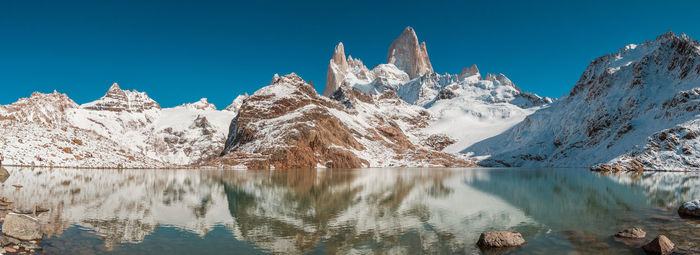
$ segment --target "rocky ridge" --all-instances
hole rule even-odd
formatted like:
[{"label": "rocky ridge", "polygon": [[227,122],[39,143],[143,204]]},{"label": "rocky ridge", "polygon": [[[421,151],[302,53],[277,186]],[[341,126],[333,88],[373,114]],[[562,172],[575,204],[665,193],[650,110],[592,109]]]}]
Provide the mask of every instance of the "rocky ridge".
[{"label": "rocky ridge", "polygon": [[236,117],[231,124],[228,137],[222,158],[216,160],[210,164],[219,167],[252,168],[312,168],[316,167],[343,168],[402,166],[470,166],[473,162],[446,153],[442,153],[422,143],[428,136],[419,130],[426,126],[430,118],[429,114],[421,108],[407,104],[398,98],[395,93],[389,92],[374,96],[365,94],[355,89],[342,88],[338,90],[329,98],[321,96],[307,83],[297,75],[293,74],[273,77],[271,84],[257,91],[243,102]]}]

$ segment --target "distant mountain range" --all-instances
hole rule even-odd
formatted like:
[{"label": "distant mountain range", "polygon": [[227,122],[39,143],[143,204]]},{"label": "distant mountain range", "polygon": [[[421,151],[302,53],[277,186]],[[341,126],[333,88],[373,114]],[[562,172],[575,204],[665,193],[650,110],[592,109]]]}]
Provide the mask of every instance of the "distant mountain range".
[{"label": "distant mountain range", "polygon": [[466,68],[459,74],[439,74],[434,71],[424,42],[420,43],[414,30],[409,26],[390,46],[386,62],[369,70],[359,58],[346,57],[343,43],[337,45],[329,62],[326,87],[321,95],[295,73],[273,77],[271,84],[250,95],[240,95],[225,110],[218,110],[204,99],[192,104],[163,109],[143,92],[121,90],[115,82],[103,98],[79,106],[64,94],[47,94],[35,93],[12,104],[0,106],[0,150],[5,156],[5,164],[48,166],[150,168],[173,167],[208,167],[256,169],[281,168],[432,167],[503,166],[590,167],[599,170],[663,169],[668,170],[700,170],[700,45],[686,35],[669,32],[642,44],[625,46],[619,52],[594,59],[569,94],[560,99],[551,99],[523,91],[503,74],[481,74],[476,64]]}]

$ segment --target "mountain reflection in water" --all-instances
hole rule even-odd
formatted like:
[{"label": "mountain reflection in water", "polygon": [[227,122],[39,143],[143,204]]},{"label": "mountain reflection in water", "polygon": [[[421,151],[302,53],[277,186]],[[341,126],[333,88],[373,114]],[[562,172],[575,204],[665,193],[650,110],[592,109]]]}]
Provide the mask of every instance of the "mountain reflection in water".
[{"label": "mountain reflection in water", "polygon": [[[42,244],[48,253],[182,254],[207,252],[274,253],[296,254],[303,253],[480,253],[475,244],[480,233],[489,230],[511,229],[522,232],[528,244],[509,251],[516,254],[549,253],[555,250],[565,253],[569,251],[617,254],[622,253],[638,254],[640,249],[615,242],[610,235],[630,226],[640,226],[647,231],[649,240],[657,234],[665,234],[675,242],[681,252],[700,252],[700,221],[678,218],[675,212],[680,202],[700,197],[700,179],[698,174],[657,172],[606,176],[579,169],[389,169],[254,171],[189,170],[85,170],[6,167],[10,174],[0,187],[1,195],[10,198],[18,208],[32,208],[38,205],[51,211],[38,215],[48,236]],[[11,184],[22,184],[23,188],[17,189]]]}]

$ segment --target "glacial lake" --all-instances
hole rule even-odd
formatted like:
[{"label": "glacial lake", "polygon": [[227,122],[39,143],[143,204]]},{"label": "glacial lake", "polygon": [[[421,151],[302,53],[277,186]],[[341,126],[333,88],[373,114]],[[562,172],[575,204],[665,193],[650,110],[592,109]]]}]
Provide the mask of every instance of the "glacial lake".
[{"label": "glacial lake", "polygon": [[[665,234],[676,244],[678,253],[700,253],[700,220],[680,218],[676,211],[682,201],[700,198],[700,173],[649,172],[604,175],[583,169],[388,169],[237,171],[207,170],[115,170],[27,168],[5,167],[11,175],[0,184],[0,195],[12,200],[14,208],[25,209],[39,206],[50,210],[38,215],[46,237],[40,244],[46,254],[388,254],[479,254],[483,252],[475,245],[481,232],[492,230],[515,230],[522,233],[528,244],[506,251],[511,254],[645,254],[640,247],[658,234]],[[644,243],[622,243],[611,238],[615,232],[637,225],[648,233]]]}]

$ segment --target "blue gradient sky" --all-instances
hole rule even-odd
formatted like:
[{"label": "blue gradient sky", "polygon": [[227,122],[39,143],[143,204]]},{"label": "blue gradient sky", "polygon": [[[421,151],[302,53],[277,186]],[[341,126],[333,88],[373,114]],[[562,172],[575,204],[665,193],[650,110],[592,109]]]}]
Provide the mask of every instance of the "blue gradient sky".
[{"label": "blue gradient sky", "polygon": [[335,44],[342,40],[348,53],[363,60],[369,68],[384,62],[390,43],[409,25],[414,27],[421,41],[425,41],[435,72],[459,73],[463,67],[477,64],[482,72],[503,73],[525,90],[552,97],[559,97],[569,91],[589,62],[595,57],[616,51],[626,44],[643,42],[667,31],[683,32],[696,39],[700,38],[700,28],[697,15],[700,1],[651,2],[643,1],[561,1],[530,3],[523,1],[483,1],[488,3],[465,1],[322,1],[301,3],[294,1],[248,1],[244,3],[229,1],[61,1],[8,0],[0,2],[0,104],[8,104],[35,91],[50,92],[55,89],[68,95],[80,104],[100,98],[115,80],[124,88],[145,91],[165,108],[207,97],[220,108],[229,104],[237,94],[250,93],[269,83],[273,74],[294,72],[315,83],[316,90],[323,91],[328,63]]}]

